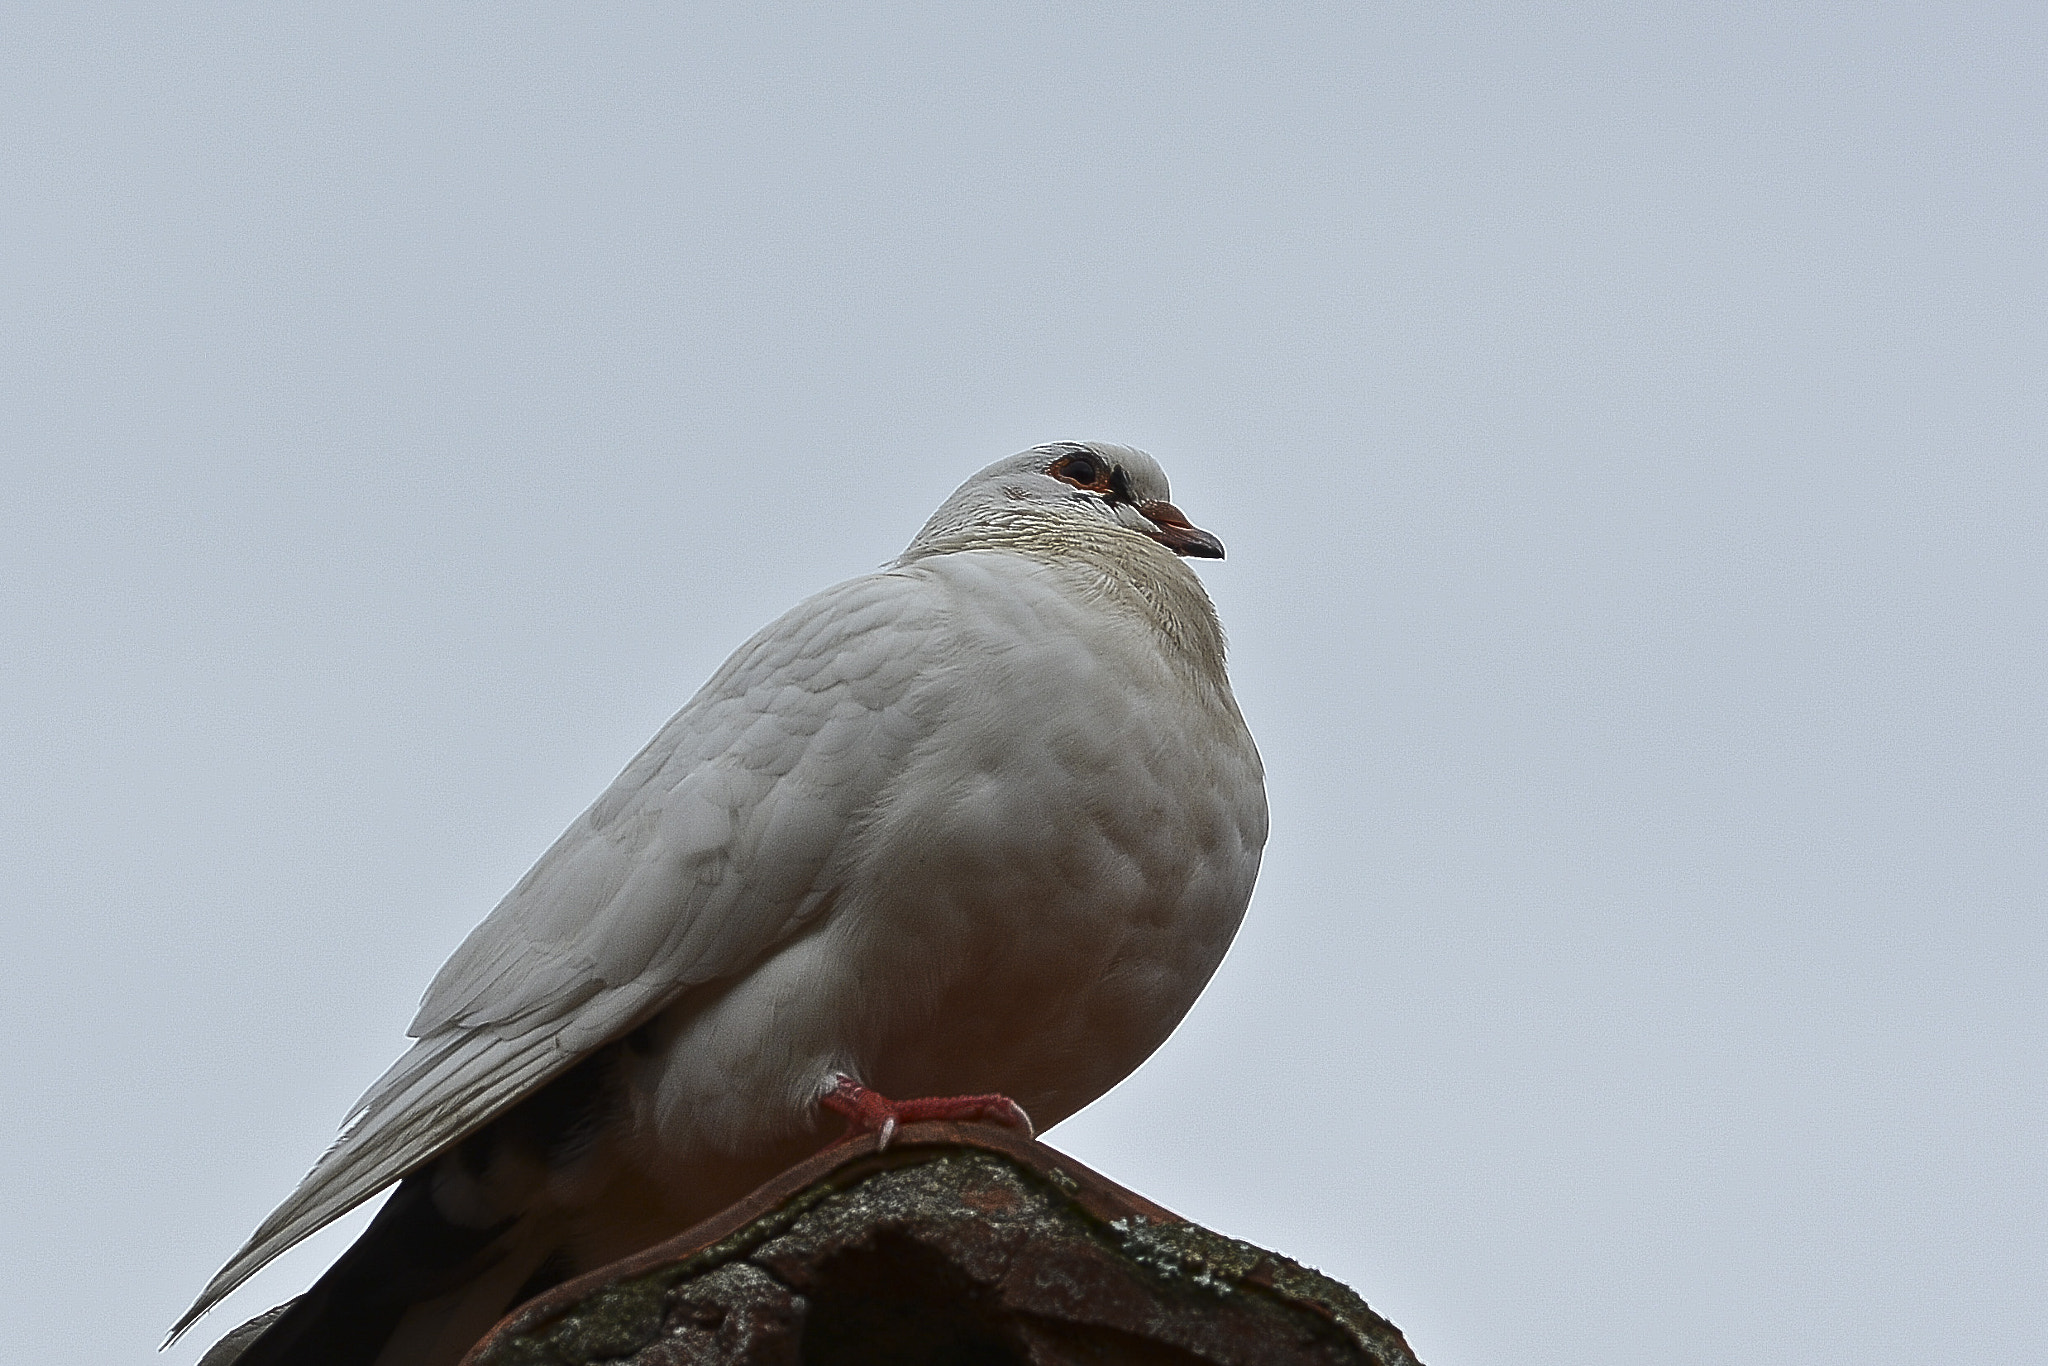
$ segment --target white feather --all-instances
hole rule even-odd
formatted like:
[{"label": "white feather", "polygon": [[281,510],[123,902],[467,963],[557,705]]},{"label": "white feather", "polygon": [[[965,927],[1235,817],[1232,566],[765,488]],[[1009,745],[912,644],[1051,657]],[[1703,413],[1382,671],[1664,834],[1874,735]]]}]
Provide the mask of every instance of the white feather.
[{"label": "white feather", "polygon": [[895,715],[916,675],[890,662],[913,656],[935,605],[927,574],[889,570],[840,585],[803,603],[750,640],[669,723],[458,949],[431,984],[409,1032],[419,1041],[356,1103],[342,1137],[208,1285],[172,1333],[181,1331],[270,1260],[463,1138],[688,987],[743,971],[797,928],[821,899],[812,885],[857,808],[872,798],[892,767],[887,760],[923,732]]},{"label": "white feather", "polygon": [[989,467],[948,498],[896,565],[813,596],[743,645],[552,847],[440,970],[409,1030],[418,1041],[358,1102],[342,1137],[204,1290],[174,1335],[279,1253],[478,1130],[595,1049],[647,1022],[661,1037],[632,1082],[629,1134],[608,1160],[638,1162],[675,1213],[734,1186],[816,1125],[816,1096],[835,1068],[914,1088],[1005,1089],[1054,1122],[1110,1087],[1165,1038],[1220,960],[1248,900],[1267,826],[1260,764],[1224,677],[1222,633],[1197,577],[1145,531],[1144,500],[1165,500],[1165,477],[1142,452],[1093,445],[1132,491],[1116,502],[1057,481],[1048,463],[1081,447],[1044,448]]}]

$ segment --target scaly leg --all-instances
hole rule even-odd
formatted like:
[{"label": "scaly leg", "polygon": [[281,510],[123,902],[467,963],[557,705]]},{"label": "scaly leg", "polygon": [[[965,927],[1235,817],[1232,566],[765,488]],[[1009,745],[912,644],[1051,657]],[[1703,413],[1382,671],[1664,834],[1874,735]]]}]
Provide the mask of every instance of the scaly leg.
[{"label": "scaly leg", "polygon": [[834,1087],[820,1098],[821,1105],[848,1119],[848,1133],[876,1132],[880,1135],[878,1150],[887,1149],[900,1124],[924,1121],[990,1122],[1018,1129],[1028,1138],[1035,1134],[1030,1118],[1015,1101],[998,1094],[892,1100],[842,1074],[836,1077]]}]

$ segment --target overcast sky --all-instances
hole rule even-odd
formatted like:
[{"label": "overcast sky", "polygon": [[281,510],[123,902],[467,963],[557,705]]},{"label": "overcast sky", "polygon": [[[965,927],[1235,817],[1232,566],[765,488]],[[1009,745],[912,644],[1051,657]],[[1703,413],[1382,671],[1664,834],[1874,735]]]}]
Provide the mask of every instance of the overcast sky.
[{"label": "overcast sky", "polygon": [[[1436,1366],[2048,1360],[2048,861],[2044,520],[2048,496],[2048,8],[1922,5],[815,6],[10,6],[0,18],[0,869],[6,1097],[0,1116],[9,1353],[40,1364],[146,1362],[168,1323],[322,1150],[352,1100],[397,1054],[416,997],[460,938],[734,646],[802,595],[890,559],[961,478],[1038,441],[1091,436],[1149,448],[1231,557],[1200,567],[1231,633],[1237,694],[1268,762],[1274,830],[1247,924],[1205,998],[1153,1062],[1049,1140],[1187,1216],[1350,1282]],[[363,1223],[360,1214],[279,1262],[161,1359],[172,1366],[313,1278]]]}]

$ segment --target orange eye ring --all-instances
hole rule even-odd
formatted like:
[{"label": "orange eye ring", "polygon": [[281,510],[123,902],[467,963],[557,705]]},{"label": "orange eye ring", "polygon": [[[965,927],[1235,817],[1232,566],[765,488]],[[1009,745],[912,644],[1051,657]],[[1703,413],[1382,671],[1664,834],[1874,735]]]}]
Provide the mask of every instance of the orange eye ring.
[{"label": "orange eye ring", "polygon": [[1062,457],[1047,469],[1052,476],[1077,487],[1107,494],[1112,491],[1113,471],[1105,462],[1091,453],[1078,453]]}]

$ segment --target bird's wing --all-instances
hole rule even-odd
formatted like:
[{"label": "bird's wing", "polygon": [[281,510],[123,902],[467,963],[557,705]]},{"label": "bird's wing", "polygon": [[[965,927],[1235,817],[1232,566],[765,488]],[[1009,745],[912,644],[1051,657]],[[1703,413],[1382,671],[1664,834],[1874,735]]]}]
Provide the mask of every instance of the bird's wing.
[{"label": "bird's wing", "polygon": [[438,973],[409,1032],[419,1040],[359,1101],[341,1138],[208,1286],[174,1330],[175,1336],[272,1258],[480,1127],[598,1046],[630,1029],[688,987],[746,971],[830,900],[834,850],[930,725],[930,684],[945,671],[932,646],[944,612],[939,593],[921,570],[897,570],[852,580],[802,603],[742,647],[538,862]]}]

